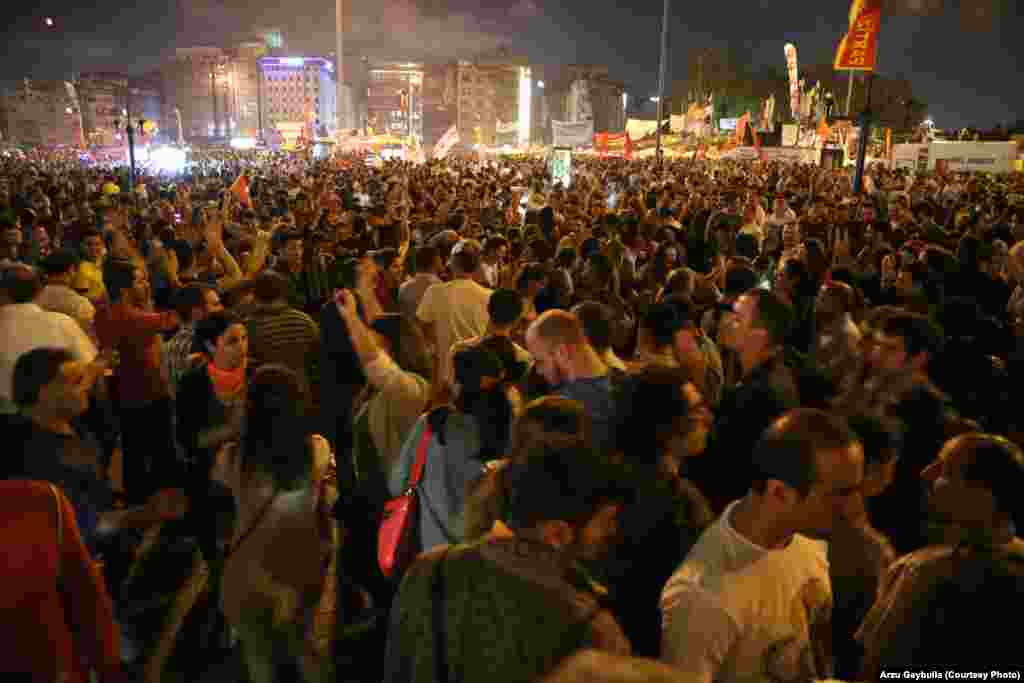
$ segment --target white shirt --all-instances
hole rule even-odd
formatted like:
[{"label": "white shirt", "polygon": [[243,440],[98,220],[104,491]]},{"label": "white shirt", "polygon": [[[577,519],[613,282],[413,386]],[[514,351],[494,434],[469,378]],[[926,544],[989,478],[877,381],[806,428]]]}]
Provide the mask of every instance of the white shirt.
[{"label": "white shirt", "polygon": [[19,357],[30,350],[48,347],[69,350],[76,361],[92,362],[97,356],[97,348],[74,319],[64,314],[44,310],[34,303],[0,305],[0,339],[4,340],[0,346],[0,402],[7,411],[11,409],[13,397],[13,374],[15,365]]},{"label": "white shirt", "polygon": [[704,683],[793,681],[822,679],[831,677],[831,653],[814,651],[828,643],[832,600],[826,544],[795,534],[785,548],[768,550],[755,544],[737,532],[730,523],[737,502],[730,504],[716,523],[707,529],[665,586],[661,600],[663,620],[662,659],[686,673],[685,680]]},{"label": "white shirt", "polygon": [[417,311],[417,316],[421,321],[434,325],[437,345],[436,353],[440,364],[438,368],[438,378],[448,377],[450,373],[449,367],[450,359],[448,352],[458,341],[485,335],[489,321],[488,305],[492,292],[471,279],[461,278],[450,282],[431,285],[424,294]]},{"label": "white shirt", "polygon": [[78,322],[81,327],[88,335],[92,335],[95,312],[95,307],[87,298],[79,294],[69,287],[61,284],[50,284],[45,286],[35,299],[35,303],[46,311],[62,313],[71,317]]}]

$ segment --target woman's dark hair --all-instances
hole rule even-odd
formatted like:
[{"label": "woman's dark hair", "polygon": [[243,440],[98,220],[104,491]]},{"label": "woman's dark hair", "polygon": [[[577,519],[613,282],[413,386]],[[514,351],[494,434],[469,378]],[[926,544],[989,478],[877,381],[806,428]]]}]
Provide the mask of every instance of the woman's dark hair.
[{"label": "woman's dark hair", "polygon": [[304,381],[292,370],[279,364],[268,364],[257,368],[248,384],[246,416],[242,439],[242,455],[243,471],[252,474],[257,473],[270,477],[277,489],[294,490],[303,484],[312,470],[311,431],[306,412],[308,397]]},{"label": "woman's dark hair", "polygon": [[592,425],[590,417],[585,411],[580,402],[554,395],[550,395],[535,400],[527,404],[513,423],[508,454],[513,461],[525,461],[535,452],[546,447],[573,445],[585,445],[589,443]]},{"label": "woman's dark hair", "polygon": [[619,417],[616,424],[617,450],[624,455],[627,463],[638,465],[657,466],[664,455],[669,438],[680,429],[681,425],[690,415],[689,404],[683,390],[684,385],[693,381],[688,372],[679,368],[648,366],[638,373],[630,376],[617,385],[615,392],[615,412]]},{"label": "woman's dark hair", "polygon": [[612,346],[612,313],[605,305],[594,301],[586,301],[575,306],[572,312],[577,316],[583,328],[585,336],[590,344],[598,354],[602,354]]},{"label": "woman's dark hair", "polygon": [[390,354],[399,367],[408,372],[413,372],[428,380],[433,376],[434,362],[421,328],[406,315],[390,313],[381,315],[371,324],[371,328],[386,338],[390,349]]},{"label": "woman's dark hair", "polygon": [[485,461],[502,457],[507,447],[513,418],[513,410],[506,394],[504,385],[500,382],[490,386],[483,386],[485,378],[503,379],[504,365],[500,357],[483,342],[474,347],[457,353],[453,359],[455,380],[461,387],[454,403],[460,412],[474,417],[481,440],[481,448],[477,457]]},{"label": "woman's dark hair", "polygon": [[41,389],[52,382],[58,375],[63,364],[74,360],[73,355],[65,349],[51,348],[36,348],[20,355],[15,363],[12,379],[12,398],[15,404],[20,408],[32,406],[38,401]]},{"label": "woman's dark hair", "polygon": [[215,347],[218,339],[226,333],[232,326],[242,324],[241,319],[227,311],[218,311],[197,322],[195,328],[192,351],[196,353],[210,354],[208,346]]},{"label": "woman's dark hair", "polygon": [[591,449],[580,444],[540,449],[525,461],[510,464],[501,470],[502,484],[508,495],[505,520],[512,529],[519,531],[534,529],[542,522],[560,520],[579,527],[588,522],[603,504],[628,498],[631,493],[623,482],[620,469],[610,466]]},{"label": "woman's dark hair", "polygon": [[116,302],[120,301],[124,290],[130,289],[134,286],[135,278],[135,272],[138,267],[133,262],[119,259],[108,259],[103,268],[103,281],[111,301]]}]

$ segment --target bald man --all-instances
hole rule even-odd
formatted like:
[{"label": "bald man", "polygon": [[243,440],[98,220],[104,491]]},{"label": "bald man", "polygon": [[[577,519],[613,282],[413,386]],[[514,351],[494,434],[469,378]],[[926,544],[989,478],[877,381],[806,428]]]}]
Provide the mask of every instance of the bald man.
[{"label": "bald man", "polygon": [[612,431],[615,415],[612,394],[613,381],[620,372],[609,368],[587,340],[581,323],[575,314],[559,309],[546,312],[536,319],[527,331],[526,340],[528,349],[534,359],[536,368],[557,395],[580,402],[593,421],[594,445],[603,448],[611,448],[614,442]]}]

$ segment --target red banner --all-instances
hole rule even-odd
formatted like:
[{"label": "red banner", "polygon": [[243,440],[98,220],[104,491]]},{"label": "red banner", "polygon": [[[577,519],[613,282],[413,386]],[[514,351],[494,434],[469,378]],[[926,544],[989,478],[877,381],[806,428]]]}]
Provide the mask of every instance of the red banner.
[{"label": "red banner", "polygon": [[880,0],[854,0],[850,15],[850,28],[840,43],[837,50],[834,65],[834,70],[874,71],[877,60],[878,37],[881,15]]}]

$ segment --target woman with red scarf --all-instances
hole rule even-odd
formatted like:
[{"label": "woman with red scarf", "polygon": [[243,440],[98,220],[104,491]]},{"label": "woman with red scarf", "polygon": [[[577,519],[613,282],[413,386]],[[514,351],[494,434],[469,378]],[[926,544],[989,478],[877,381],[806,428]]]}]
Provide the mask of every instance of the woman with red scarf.
[{"label": "woman with red scarf", "polygon": [[203,546],[203,551],[208,561],[216,551],[216,538],[202,535],[209,527],[208,519],[204,522],[204,511],[212,504],[210,474],[216,454],[222,444],[237,438],[244,405],[248,359],[248,337],[246,328],[242,321],[229,312],[216,312],[196,324],[193,347],[197,364],[183,376],[176,396],[177,423],[177,439],[186,459],[185,485],[192,502],[190,514],[200,529]]}]

